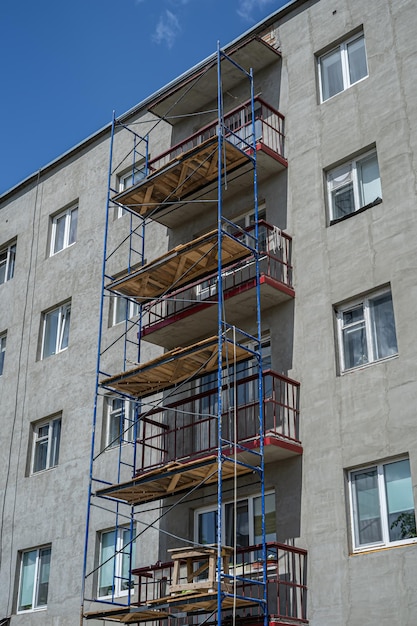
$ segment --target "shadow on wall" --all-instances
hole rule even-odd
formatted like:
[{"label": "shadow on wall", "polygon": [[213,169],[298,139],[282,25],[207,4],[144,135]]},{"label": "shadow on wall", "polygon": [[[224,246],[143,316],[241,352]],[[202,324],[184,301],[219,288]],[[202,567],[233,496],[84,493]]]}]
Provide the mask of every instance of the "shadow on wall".
[{"label": "shadow on wall", "polygon": [[274,477],[275,481],[276,511],[277,535],[277,540],[282,543],[287,543],[293,546],[293,541],[300,536],[301,528],[301,508],[302,466],[302,456],[298,456],[267,467],[268,475]]}]

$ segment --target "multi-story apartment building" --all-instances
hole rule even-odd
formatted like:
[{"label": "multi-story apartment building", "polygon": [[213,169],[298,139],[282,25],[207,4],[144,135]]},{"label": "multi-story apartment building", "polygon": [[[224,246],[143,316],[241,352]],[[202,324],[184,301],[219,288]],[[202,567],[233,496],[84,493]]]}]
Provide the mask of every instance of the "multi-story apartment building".
[{"label": "multi-story apartment building", "polygon": [[413,582],[417,568],[416,495],[417,474],[415,277],[417,226],[413,213],[416,200],[417,94],[415,75],[417,12],[413,0],[295,0],[7,193],[0,198],[0,387],[2,427],[0,625],[69,626],[74,624],[176,622],[340,626],[416,624],[417,610]]}]

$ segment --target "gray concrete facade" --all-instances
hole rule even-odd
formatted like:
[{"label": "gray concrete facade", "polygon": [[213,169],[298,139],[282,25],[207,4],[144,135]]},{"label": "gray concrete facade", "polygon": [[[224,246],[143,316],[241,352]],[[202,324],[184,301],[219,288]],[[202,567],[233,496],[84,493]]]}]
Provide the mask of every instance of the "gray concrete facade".
[{"label": "gray concrete facade", "polygon": [[[408,459],[415,504],[417,500],[416,358],[417,340],[414,306],[417,302],[416,257],[417,84],[415,78],[417,15],[415,0],[296,0],[255,28],[254,33],[272,38],[283,57],[255,74],[255,92],[285,116],[285,154],[289,167],[262,179],[259,188],[260,205],[266,209],[266,220],[291,235],[295,297],[263,311],[262,330],[270,335],[272,369],[300,382],[300,437],[304,454],[267,464],[265,488],[276,496],[276,540],[308,550],[308,619],[311,626],[414,626],[417,622],[417,604],[414,581],[417,568],[417,536],[360,545],[355,538],[351,472]],[[109,126],[0,198],[0,253],[16,240],[16,261],[13,277],[0,285],[0,339],[6,337],[4,367],[0,379],[1,458],[4,471],[0,473],[1,515],[0,620],[11,617],[11,625],[71,626],[80,622],[80,614],[92,424],[94,410],[110,137]],[[345,369],[340,338],[340,312],[389,291],[392,295],[397,351]],[[342,219],[332,219],[328,190],[328,173],[341,165],[358,161],[366,154],[377,154],[382,198]],[[195,538],[196,510],[216,504],[216,490],[208,486],[189,502],[182,502],[136,542],[136,566],[167,560],[167,550],[177,545],[175,537]],[[366,75],[322,102],[319,58],[364,34],[367,65]],[[18,595],[22,552],[50,545],[52,549],[47,608],[18,612]],[[125,116],[127,125],[139,121],[142,132],[150,131],[150,153],[153,158],[213,120],[203,115],[172,126],[148,111],[154,95]],[[155,222],[146,227],[145,256],[148,261],[216,226],[216,205],[171,228]],[[62,416],[58,465],[34,473],[32,455],[37,424]],[[41,359],[44,314],[70,301],[71,315],[68,349]],[[116,344],[122,327],[112,323],[114,301],[106,297],[103,308],[103,343],[111,347],[102,358],[102,370],[120,372],[124,363]],[[54,215],[78,205],[77,241],[51,256],[50,242]],[[98,560],[99,532],[112,528],[113,518],[107,511],[98,511],[92,516],[87,556],[90,571]],[[246,188],[231,188],[224,201],[224,215],[233,220],[250,211],[252,201]],[[117,449],[108,449],[96,460],[102,477],[112,482],[118,467]],[[127,233],[129,216],[110,215],[108,229],[109,250]],[[98,395],[96,441],[104,449],[106,442],[106,394]],[[111,177],[114,188],[125,168],[123,157],[129,145],[116,136],[114,163],[121,163]],[[123,270],[126,251],[122,246],[107,264],[113,275]],[[240,497],[255,496],[260,488],[251,478],[240,479]],[[142,341],[141,362],[160,355],[164,347]],[[153,522],[158,515],[155,506],[143,506],[137,514],[141,525]],[[91,575],[85,585],[90,595],[97,586],[97,575]],[[126,358],[134,363],[138,355],[132,344]],[[244,99],[244,86],[237,85],[233,97]],[[254,332],[254,320],[247,318],[247,332]],[[216,93],[207,95],[207,105],[215,103]],[[232,108],[232,97],[224,109]]]}]

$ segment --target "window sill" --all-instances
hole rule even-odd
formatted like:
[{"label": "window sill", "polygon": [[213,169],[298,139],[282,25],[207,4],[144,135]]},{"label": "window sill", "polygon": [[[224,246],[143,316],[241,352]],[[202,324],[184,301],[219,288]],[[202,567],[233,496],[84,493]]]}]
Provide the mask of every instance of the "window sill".
[{"label": "window sill", "polygon": [[340,371],[340,376],[344,376],[351,373],[357,372],[358,370],[362,370],[373,366],[378,364],[387,362],[388,361],[393,360],[399,357],[398,353],[395,354],[381,359],[380,359],[361,365],[356,366],[345,370]]},{"label": "window sill", "polygon": [[338,96],[343,93],[344,93],[349,90],[356,85],[358,85],[369,77],[369,73],[353,83],[347,85],[342,88],[341,90],[334,94],[326,98],[323,98],[321,93],[320,98],[320,103],[318,104],[322,105],[333,100]]},{"label": "window sill", "polygon": [[29,477],[35,476],[42,475],[51,471],[57,468],[58,466],[59,465],[55,465],[50,467],[36,471],[31,471],[29,475]]},{"label": "window sill", "polygon": [[49,258],[55,257],[66,250],[73,247],[76,243],[76,241],[72,243],[65,246],[59,250],[56,251],[49,254]]},{"label": "window sill", "polygon": [[19,609],[16,613],[17,615],[22,614],[27,614],[36,612],[45,611],[47,610],[47,606],[45,604],[45,606],[28,609],[20,610]]},{"label": "window sill", "polygon": [[379,545],[374,547],[370,547],[358,548],[350,552],[349,556],[355,556],[367,554],[372,554],[378,552],[382,552],[405,547],[410,546],[417,545],[417,537],[406,540],[395,542],[391,544],[385,545]]},{"label": "window sill", "polygon": [[370,208],[371,208],[382,203],[382,198],[377,197],[373,202],[366,205],[353,212],[336,219],[333,219],[329,221],[329,226],[331,226],[340,222],[342,222],[356,215],[364,212]]}]

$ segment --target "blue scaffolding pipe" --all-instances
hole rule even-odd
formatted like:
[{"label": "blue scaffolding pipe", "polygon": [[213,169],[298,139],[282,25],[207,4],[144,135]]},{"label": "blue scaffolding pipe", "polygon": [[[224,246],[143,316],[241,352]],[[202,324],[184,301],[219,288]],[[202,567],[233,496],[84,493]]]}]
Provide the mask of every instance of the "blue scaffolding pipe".
[{"label": "blue scaffolding pipe", "polygon": [[221,55],[219,41],[217,47],[217,72],[218,92],[217,96],[218,118],[218,188],[217,215],[218,241],[218,303],[217,307],[218,315],[218,366],[217,370],[218,398],[218,439],[217,460],[218,468],[217,505],[217,625],[219,626],[222,622],[222,581],[221,577],[222,563],[222,551],[221,547],[222,543],[222,456],[220,443],[222,439],[222,395],[221,391],[222,385],[222,358],[223,336],[222,328],[223,306],[223,292],[221,288],[222,258],[222,160],[223,134],[223,117],[222,98],[221,75]]},{"label": "blue scaffolding pipe", "polygon": [[[256,271],[256,323],[257,333],[256,338],[239,329],[239,334],[255,341],[257,349],[253,350],[244,347],[257,359],[259,413],[260,450],[256,457],[260,459],[260,467],[255,467],[234,458],[234,463],[256,470],[260,477],[261,485],[261,513],[263,570],[262,581],[258,582],[262,587],[263,599],[258,601],[263,608],[264,626],[268,624],[267,605],[266,546],[264,468],[264,434],[263,401],[262,353],[261,342],[262,333],[261,324],[260,277],[259,254],[259,242],[257,172],[255,137],[255,130],[254,83],[252,70],[248,72],[229,57],[222,52],[218,42],[217,51],[217,70],[218,92],[217,97],[218,119],[218,187],[217,210],[218,236],[218,284],[221,285],[222,269],[222,238],[227,235],[223,231],[223,222],[233,227],[233,223],[222,215],[223,192],[222,181],[224,134],[221,62],[223,57],[250,79],[250,90],[252,133],[251,142],[247,144],[251,151],[251,158],[253,165],[253,183],[255,226],[255,233],[253,237],[253,247],[246,244],[247,248],[254,254]],[[218,361],[217,382],[219,391],[217,408],[218,420],[218,448],[217,453],[218,475],[217,502],[217,626],[221,626],[222,620],[221,610],[222,599],[225,595],[221,587],[223,577],[222,572],[221,548],[222,540],[222,511],[223,507],[222,498],[222,464],[227,457],[222,454],[222,444],[226,442],[222,438],[222,350],[227,329],[233,328],[223,318],[223,307],[224,303],[223,292],[219,287],[217,304],[218,318]],[[233,234],[227,233],[229,237],[238,240]],[[228,173],[224,172],[225,179]],[[231,597],[240,598],[236,595]]]},{"label": "blue scaffolding pipe", "polygon": [[[138,151],[138,146],[141,142],[145,142],[145,166],[147,171],[149,151],[148,144],[148,137],[142,137],[117,120],[113,112],[110,139],[108,177],[107,184],[106,215],[104,233],[99,322],[94,408],[93,413],[91,440],[91,452],[89,470],[89,478],[83,564],[83,576],[81,594],[81,606],[80,623],[83,623],[84,604],[86,600],[86,581],[91,572],[86,573],[89,554],[91,515],[93,504],[93,485],[110,485],[114,483],[101,480],[94,476],[94,464],[99,455],[95,455],[99,391],[102,387],[99,378],[107,375],[101,368],[101,358],[109,346],[103,351],[104,303],[107,296],[106,289],[106,281],[112,278],[106,271],[106,265],[114,252],[108,254],[108,239],[111,208],[117,205],[111,200],[111,194],[115,191],[112,187],[113,163],[113,156],[116,127],[121,126],[132,134],[134,139],[132,173],[133,178],[135,174],[135,161],[138,154],[142,159],[144,155]],[[133,506],[129,505],[130,515],[123,514],[121,510],[122,503],[113,498],[104,498],[114,504],[115,525],[114,530],[114,555],[122,551],[128,556],[132,565],[134,528]],[[144,227],[145,223],[142,218],[139,227],[133,228],[133,214],[130,210],[130,227],[129,234],[120,245],[129,240],[128,269],[132,264],[132,256],[135,252],[144,264]],[[130,443],[129,447],[134,449],[129,461],[125,461],[122,455],[124,442],[125,406],[123,405],[119,427],[117,465],[117,481],[120,482],[122,467],[129,467],[133,476],[136,469],[136,445]],[[127,336],[128,330],[132,330],[136,324],[139,328],[139,340],[142,320],[142,306],[140,306],[139,321],[130,325],[128,320],[129,314],[129,302],[133,299],[125,298],[126,306],[125,331],[118,340],[124,338],[123,355],[124,368],[127,362],[127,342],[132,342]],[[125,606],[115,600],[116,589],[115,584],[117,580],[128,580],[116,571],[116,559],[114,557],[113,568],[113,583],[111,595],[111,603],[115,606]],[[133,430],[133,443],[137,437],[137,417],[139,404],[135,403]],[[132,567],[129,567],[129,573],[127,601],[130,605],[132,590]],[[128,528],[130,540],[126,544],[122,541],[121,528]],[[117,397],[123,398],[124,403],[133,399],[126,394],[117,393]],[[133,240],[134,237],[139,237],[141,244],[138,250]],[[95,597],[90,599],[100,603],[108,604],[109,600],[104,601]],[[116,550],[119,540],[124,544],[121,551]],[[140,339],[137,353],[140,360]],[[114,389],[108,390],[115,394]]]},{"label": "blue scaffolding pipe", "polygon": [[93,475],[93,466],[97,417],[97,408],[99,380],[101,349],[101,342],[103,323],[103,315],[104,293],[105,269],[107,252],[108,232],[110,197],[111,168],[115,127],[115,115],[113,111],[111,130],[110,145],[108,176],[108,189],[106,205],[106,215],[104,236],[103,249],[102,274],[101,295],[99,319],[99,336],[96,363],[96,371],[95,390],[93,414],[91,441],[91,452],[89,468],[89,480],[87,510],[83,562],[83,573],[81,593],[81,611],[80,615],[81,625],[83,622],[83,618],[85,591],[85,586],[87,571],[87,565],[91,507]]},{"label": "blue scaffolding pipe", "polygon": [[[255,239],[256,251],[255,255],[256,273],[256,299],[258,346],[258,378],[259,418],[260,448],[260,461],[261,465],[260,469],[261,485],[261,523],[262,545],[263,575],[263,589],[265,608],[267,605],[267,561],[266,538],[265,501],[264,458],[264,418],[262,360],[262,345],[261,341],[262,337],[261,316],[260,279],[259,250],[259,218],[258,195],[257,164],[256,138],[255,129],[254,83],[252,68],[250,74],[252,131],[253,149],[253,160],[254,164],[253,173],[254,206],[255,210]],[[264,611],[264,626],[268,626],[268,616],[267,611]]]},{"label": "blue scaffolding pipe", "polygon": [[[233,577],[223,575],[221,551],[223,528],[223,462],[232,460],[234,464],[253,470],[260,477],[261,489],[262,553],[264,563],[262,579],[255,584],[263,589],[263,598],[250,598],[264,609],[264,626],[267,626],[267,593],[264,458],[264,432],[261,324],[259,228],[258,222],[259,216],[255,120],[254,83],[252,70],[247,71],[222,51],[218,42],[217,49],[217,112],[218,116],[217,139],[217,189],[217,263],[218,283],[221,287],[223,238],[228,237],[240,242],[254,256],[256,272],[256,336],[252,335],[227,323],[224,317],[224,292],[219,288],[217,303],[218,330],[217,335],[217,376],[218,390],[217,415],[218,419],[217,430],[217,580],[217,626],[222,622],[222,600],[226,597],[246,600],[248,596],[226,593],[222,590],[222,580]],[[254,235],[246,233],[243,242],[235,233],[243,230],[223,215],[223,184],[227,176],[224,154],[226,143],[223,109],[222,73],[221,64],[222,60],[233,65],[250,83],[250,97],[252,132],[251,138],[247,140],[239,138],[245,149],[238,148],[248,156],[253,169],[253,182],[255,229]],[[222,436],[222,415],[223,349],[226,342],[245,349],[257,362],[258,382],[260,446],[259,451],[249,449],[235,442],[224,440]],[[137,254],[144,264],[145,228],[145,219],[141,219],[140,234],[133,227],[133,219],[136,213],[111,199],[113,149],[117,124],[124,127],[134,136],[132,175],[133,184],[136,171],[135,162],[139,144],[143,141],[145,145],[145,168],[148,173],[149,143],[148,136],[143,138],[122,123],[118,122],[113,114],[111,131],[108,185],[102,273],[102,288],[99,327],[99,340],[97,360],[95,399],[93,417],[88,499],[84,553],[81,623],[85,598],[85,589],[93,491],[93,484],[114,485],[114,482],[99,480],[92,475],[95,456],[99,376],[106,375],[101,369],[104,297],[106,288],[105,281],[113,278],[106,273],[106,263],[112,255],[107,252],[110,205],[125,208],[130,212],[130,231],[123,244],[129,237],[128,272],[132,266],[133,255]],[[113,503],[116,519],[114,552],[117,553],[117,537],[123,522],[129,518],[129,559],[132,564],[132,555],[134,532],[133,506],[129,505],[130,515],[123,515],[120,501],[104,494],[100,496]],[[134,476],[136,468],[136,445],[133,444],[133,460],[129,463],[123,461],[122,453],[124,418],[120,423],[117,479],[120,483],[122,466],[130,467]],[[253,465],[225,455],[222,451],[224,445],[252,453],[258,464]],[[126,298],[126,311],[123,358],[124,370],[126,370],[128,333],[133,327],[128,325],[128,308],[129,298]],[[141,359],[141,335],[143,304],[140,304],[139,311],[137,352],[139,364]],[[134,413],[134,443],[137,438],[139,404],[137,402]],[[114,562],[113,575],[112,602],[114,606],[123,606],[114,601],[115,581],[120,577],[116,571]],[[236,330],[241,338],[254,342],[255,348],[242,345],[236,338]],[[132,397],[122,392],[117,392],[117,397],[131,401]],[[133,244],[133,237],[139,237],[141,241],[140,251]],[[131,577],[129,579],[127,602],[131,603]],[[254,580],[234,576],[240,580],[253,584]],[[226,335],[232,330],[234,334],[233,341]],[[235,230],[231,233],[226,231],[224,225]],[[105,601],[94,599],[98,602],[109,603]],[[230,130],[232,137],[237,135]]]}]

